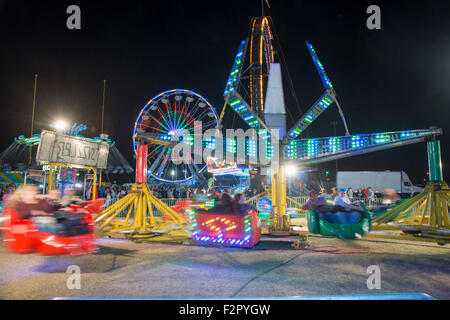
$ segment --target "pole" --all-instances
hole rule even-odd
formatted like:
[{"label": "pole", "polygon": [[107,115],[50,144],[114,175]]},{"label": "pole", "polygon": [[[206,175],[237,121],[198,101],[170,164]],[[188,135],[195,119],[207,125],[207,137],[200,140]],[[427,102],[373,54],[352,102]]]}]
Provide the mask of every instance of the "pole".
[{"label": "pole", "polygon": [[104,133],[104,109],[105,97],[106,81],[107,80],[103,80],[103,92],[102,107],[102,111],[101,128],[101,133]]},{"label": "pole", "polygon": [[49,171],[48,186],[48,191],[51,191],[52,190],[52,186],[54,177],[53,169],[54,171],[54,166],[51,162]]},{"label": "pole", "polygon": [[[106,80],[103,80],[103,91],[102,108],[102,113],[101,128],[101,132],[99,133],[103,134],[104,132],[104,108],[105,98],[106,84]],[[100,169],[99,172],[99,186],[101,189],[102,179],[102,169]]]},{"label": "pole", "polygon": [[92,199],[92,200],[96,200],[97,186],[97,169],[95,168],[93,168],[93,180],[92,197],[91,195]]},{"label": "pole", "polygon": [[441,158],[440,145],[440,141],[438,140],[427,141],[428,162],[429,168],[429,180],[433,182],[442,182],[443,180],[442,167]]},{"label": "pole", "polygon": [[[336,132],[337,121],[332,121],[331,124],[333,125],[334,131],[334,135],[335,137],[337,133]],[[338,166],[338,160],[335,161],[336,178],[336,182],[337,182],[337,178]]]},{"label": "pole", "polygon": [[43,189],[43,194],[46,194],[47,192],[46,186],[47,182],[47,173],[46,175],[45,171],[43,171],[44,178]]},{"label": "pole", "polygon": [[147,162],[148,146],[143,144],[138,144],[137,147],[136,168],[135,184],[142,184],[147,182]]},{"label": "pole", "polygon": [[[34,76],[34,91],[33,96],[32,111],[31,128],[30,137],[34,136],[33,135],[34,127],[34,119],[36,100],[37,81],[38,76],[36,73]],[[29,163],[31,166],[32,158],[32,146],[30,146],[29,153]]]},{"label": "pole", "polygon": [[346,121],[342,110],[340,106],[336,97],[335,96],[335,101],[338,108],[339,113],[343,122],[345,129],[345,133],[347,136],[350,135]]},{"label": "pole", "polygon": [[90,199],[86,199],[86,186],[87,176],[89,173],[89,171],[86,171],[88,172],[84,174],[83,192],[83,198],[84,200],[88,200]]}]

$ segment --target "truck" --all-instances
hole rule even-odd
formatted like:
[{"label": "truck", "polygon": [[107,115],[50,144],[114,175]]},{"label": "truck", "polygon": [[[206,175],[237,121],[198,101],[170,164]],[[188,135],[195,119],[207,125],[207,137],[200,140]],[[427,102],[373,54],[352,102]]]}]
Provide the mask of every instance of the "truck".
[{"label": "truck", "polygon": [[393,189],[403,198],[412,197],[422,192],[423,189],[419,186],[413,185],[408,176],[404,171],[338,171],[336,184],[338,188],[347,188],[351,187],[354,191],[359,189],[363,189],[370,186],[375,193],[380,194],[386,189]]}]

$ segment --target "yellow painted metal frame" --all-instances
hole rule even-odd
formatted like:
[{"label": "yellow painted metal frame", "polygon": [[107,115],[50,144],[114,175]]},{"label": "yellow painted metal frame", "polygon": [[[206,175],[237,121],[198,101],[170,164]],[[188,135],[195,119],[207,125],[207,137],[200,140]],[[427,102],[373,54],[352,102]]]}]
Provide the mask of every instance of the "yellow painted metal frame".
[{"label": "yellow painted metal frame", "polygon": [[[106,234],[125,234],[127,238],[138,240],[139,239],[164,241],[162,240],[176,240],[191,238],[191,232],[188,226],[188,221],[167,205],[153,195],[147,184],[143,184],[135,184],[127,195],[100,213],[95,220],[97,224],[97,231]],[[121,212],[126,212],[126,217],[123,219],[116,219]],[[163,215],[157,217],[153,210],[152,205]]]},{"label": "yellow painted metal frame", "polygon": [[59,167],[61,168],[65,167],[70,168],[74,168],[81,169],[89,171],[88,172],[92,170],[93,172],[94,177],[93,182],[93,192],[92,199],[94,200],[96,199],[97,189],[97,168],[95,167],[83,166],[60,163],[54,163],[42,162],[42,164],[49,164],[50,166],[48,178],[48,191],[52,190],[54,177],[54,171],[55,167]]},{"label": "yellow painted metal frame", "polygon": [[290,226],[289,215],[286,214],[286,201],[287,197],[286,192],[286,174],[284,165],[280,165],[274,160],[271,167],[272,179],[271,193],[272,201],[272,211],[269,217],[271,220],[269,228],[269,233],[271,234],[290,233]]},{"label": "yellow painted metal frame", "polygon": [[[386,231],[402,229],[402,227],[409,227],[410,229],[420,231],[423,236],[442,242],[450,242],[450,218],[449,214],[450,198],[450,189],[445,182],[428,182],[423,192],[382,215],[372,220],[372,230]],[[414,237],[415,241],[420,237]]]}]

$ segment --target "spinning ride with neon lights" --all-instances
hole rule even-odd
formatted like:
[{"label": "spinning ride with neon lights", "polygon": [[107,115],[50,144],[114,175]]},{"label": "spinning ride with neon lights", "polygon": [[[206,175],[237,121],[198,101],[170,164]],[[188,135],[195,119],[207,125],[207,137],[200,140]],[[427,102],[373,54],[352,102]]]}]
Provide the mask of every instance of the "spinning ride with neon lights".
[{"label": "spinning ride with neon lights", "polygon": [[[142,109],[135,123],[133,135],[133,146],[136,153],[137,141],[138,137],[146,136],[152,136],[156,139],[170,142],[173,136],[179,137],[180,141],[192,146],[194,141],[194,125],[195,121],[202,121],[202,130],[206,130],[217,127],[218,121],[215,110],[209,102],[203,97],[193,91],[180,89],[175,89],[161,93],[150,100]],[[151,143],[148,148],[149,176],[161,182],[174,183],[184,183],[192,179],[199,181],[205,182],[206,180],[203,175],[206,168],[206,164],[199,165],[195,164],[191,155],[186,155],[189,159],[188,163],[175,164],[171,159],[172,156],[180,159],[184,156],[181,151],[177,156],[173,154],[171,146],[167,144]]]},{"label": "spinning ride with neon lights", "polygon": [[235,161],[228,163],[225,161],[221,161],[214,157],[208,157],[207,160],[207,171],[215,176],[228,175],[248,175],[248,170],[244,169],[246,168],[239,167]]},{"label": "spinning ride with neon lights", "polygon": [[228,246],[252,247],[260,241],[261,231],[261,223],[256,211],[253,208],[245,211],[244,216],[237,216],[236,214],[227,212],[207,211],[198,210],[194,212],[191,220],[192,230],[192,237],[194,241],[201,243],[207,243]]},{"label": "spinning ride with neon lights", "polygon": [[[442,133],[441,129],[433,128],[427,129],[350,135],[332,83],[326,74],[323,66],[311,44],[305,43],[326,90],[290,130],[286,130],[286,113],[280,64],[276,62],[272,43],[273,37],[270,26],[270,19],[265,17],[253,19],[250,40],[243,40],[240,44],[224,93],[225,102],[252,128],[256,129],[258,137],[246,139],[245,144],[246,162],[261,153],[259,148],[265,148],[265,156],[270,164],[272,185],[271,190],[259,194],[256,198],[264,196],[270,192],[272,203],[269,232],[273,234],[290,232],[289,217],[286,213],[286,178],[285,167],[286,163],[304,165],[329,161],[429,140]],[[146,179],[143,166],[147,164],[146,151],[137,152],[137,176],[135,188],[129,199],[124,199],[113,208],[108,208],[97,220],[102,223],[101,227],[112,225],[115,231],[131,232],[140,231],[145,237],[145,232],[149,233],[158,226],[150,209],[152,204],[159,206],[163,215],[170,217],[173,224],[177,224],[179,230],[193,230],[193,225],[186,225],[190,219],[182,218],[172,209],[157,202],[145,183]],[[140,143],[136,149],[146,147],[144,141],[150,145],[164,145],[170,149],[179,132],[173,132],[160,123],[163,113],[157,106],[152,109],[160,114],[156,122],[162,125],[150,129],[156,131],[146,131],[153,120],[148,110],[150,102],[140,114],[136,125],[135,136]],[[324,137],[309,139],[297,139],[334,101],[346,129],[346,135],[338,137]],[[271,161],[274,151],[269,139],[261,147],[256,138],[276,137],[275,130],[279,131],[279,161]],[[237,155],[237,139],[223,139],[224,153]],[[151,172],[156,178],[168,180],[162,174],[166,165],[160,158]],[[125,223],[113,223],[114,218],[129,205],[134,203],[135,208],[129,209]],[[207,140],[203,139],[203,147],[213,150],[220,147],[212,137]],[[167,114],[175,113],[175,108],[164,104]],[[143,125],[139,120],[144,115],[151,121]],[[209,235],[208,243],[218,239]],[[133,223],[128,221],[135,209]],[[170,227],[160,225],[166,232]],[[219,120],[218,127],[222,118],[223,110]],[[191,141],[181,141],[188,145]],[[187,157],[192,155],[179,155]],[[167,126],[168,122],[162,121]],[[448,209],[446,215],[448,220]]]},{"label": "spinning ride with neon lights", "polygon": [[[289,220],[286,216],[286,179],[283,163],[289,162],[304,165],[324,162],[371,152],[429,140],[442,133],[442,129],[429,129],[350,135],[343,112],[337,100],[335,90],[313,46],[307,41],[306,46],[326,90],[290,130],[286,130],[286,113],[280,65],[274,61],[273,37],[270,31],[271,20],[267,17],[253,19],[249,44],[248,39],[241,41],[224,93],[225,100],[233,109],[249,126],[269,135],[273,129],[279,130],[281,163],[279,167],[274,167],[272,161],[272,201],[274,205],[273,215],[275,223],[271,226],[271,230],[289,230]],[[334,137],[325,137],[310,139],[297,139],[333,102],[335,102],[346,132],[346,136]],[[448,221],[448,203],[442,206],[446,218],[441,220]],[[272,158],[272,151],[268,145],[266,156]],[[249,71],[250,84],[246,83]],[[256,146],[256,142],[247,142]],[[247,151],[247,157],[253,156]],[[246,95],[250,91],[250,96]]]},{"label": "spinning ride with neon lights", "polygon": [[[36,153],[40,140],[41,134],[33,134],[30,138],[24,135],[14,138],[14,142],[0,154],[0,169],[3,171],[9,171],[13,170],[20,171],[26,171],[34,169],[38,170],[42,169],[42,165],[34,161],[29,161],[36,158]],[[110,146],[107,167],[103,172],[116,174],[117,173],[132,173],[133,169],[118,149],[114,141],[108,138],[103,140],[101,137],[92,137],[92,141],[102,141]],[[79,133],[88,128],[83,124],[74,123],[70,128],[69,126],[64,130],[57,130],[61,133],[77,137],[84,138],[84,136]],[[30,147],[31,149],[31,160],[30,158]]]}]

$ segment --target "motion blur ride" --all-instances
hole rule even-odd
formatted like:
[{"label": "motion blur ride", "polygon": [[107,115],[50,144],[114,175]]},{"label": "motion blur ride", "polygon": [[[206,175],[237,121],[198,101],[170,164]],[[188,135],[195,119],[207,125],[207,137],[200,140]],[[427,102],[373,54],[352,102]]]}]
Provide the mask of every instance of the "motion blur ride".
[{"label": "motion blur ride", "polygon": [[[293,232],[286,206],[287,201],[296,202],[286,194],[286,169],[287,165],[306,166],[422,142],[438,142],[435,137],[442,134],[442,129],[437,128],[358,134],[350,134],[343,112],[338,102],[336,91],[312,43],[306,42],[306,46],[321,79],[325,90],[306,112],[298,111],[303,114],[292,128],[287,128],[286,120],[287,114],[284,97],[282,69],[289,81],[291,92],[297,100],[282,52],[270,17],[252,18],[249,38],[241,41],[223,94],[225,102],[218,119],[213,107],[204,98],[189,90],[177,89],[166,91],[151,99],[141,111],[135,124],[133,139],[137,162],[136,172],[139,177],[131,194],[102,212],[96,220],[100,228],[112,233],[124,233],[133,238],[152,238],[180,231],[180,236],[188,237],[200,242],[225,243],[225,234],[219,238],[222,227],[214,224],[217,234],[210,231],[213,225],[207,226],[207,221],[228,221],[227,212],[220,212],[214,217],[206,218],[211,212],[198,211],[192,218],[206,224],[193,227],[191,219],[169,207],[154,197],[147,184],[148,178],[171,183],[184,183],[191,181],[206,182],[202,177],[208,164],[193,162],[197,154],[218,150],[236,159],[238,144],[244,142],[246,164],[255,159],[259,160],[255,167],[270,169],[270,189],[263,190],[250,200],[268,196],[272,204],[268,233],[275,235],[287,235]],[[345,130],[345,136],[302,138],[306,130],[332,105],[336,105]],[[222,120],[227,105],[254,131],[251,136],[240,142],[237,138],[216,139],[222,128]],[[430,216],[430,228],[448,229],[448,210],[434,209],[433,201],[427,201],[432,209],[424,211],[423,216]],[[203,129],[215,129],[216,136],[208,136],[206,132],[196,133],[194,121],[204,119]],[[448,208],[448,189],[445,184],[445,190],[439,195],[440,208]],[[226,172],[237,170],[241,164],[234,165],[231,159],[231,165],[225,168]],[[121,212],[128,212],[124,222],[116,218]],[[385,223],[388,216],[381,216],[372,222]],[[201,144],[201,150],[189,149],[195,143]],[[244,239],[241,234],[233,239],[239,243]],[[171,157],[183,161],[179,164],[169,161]],[[236,220],[236,229],[245,225],[245,218],[244,224]],[[176,146],[187,146],[181,153]],[[152,206],[159,210],[158,215],[154,214]],[[424,209],[428,204],[418,204]],[[438,186],[444,186],[439,180]],[[140,149],[145,150],[140,156]],[[423,194],[419,200],[427,195]]]},{"label": "motion blur ride", "polygon": [[343,239],[355,239],[359,236],[366,236],[371,229],[371,220],[369,211],[364,208],[364,212],[362,212],[361,218],[358,223],[350,224],[344,224],[335,222],[331,222],[324,219],[320,219],[317,214],[314,210],[309,210],[307,215],[308,227],[309,232],[315,234],[320,234],[326,236],[332,236],[337,237]]},{"label": "motion blur ride", "polygon": [[70,206],[71,211],[60,211],[53,213],[51,217],[64,226],[64,230],[53,233],[40,229],[38,225],[32,220],[19,218],[15,209],[9,208],[5,209],[2,217],[4,220],[2,227],[5,248],[9,251],[16,253],[38,253],[46,255],[60,255],[64,254],[73,255],[81,255],[91,253],[96,251],[95,238],[94,234],[95,226],[92,215],[100,212],[104,201],[100,199],[90,202],[84,207],[74,205]]},{"label": "motion blur ride", "polygon": [[244,216],[239,216],[234,213],[222,211],[221,212],[204,210],[194,211],[192,220],[192,237],[195,242],[202,243],[206,243],[216,245],[247,247],[252,247],[260,241],[261,231],[261,222],[254,208],[250,208],[244,212]]}]

